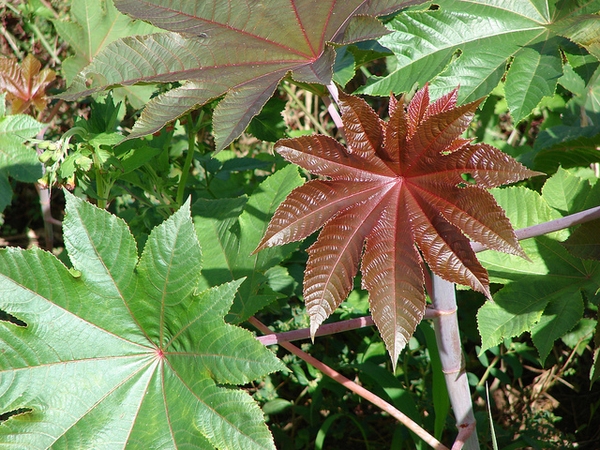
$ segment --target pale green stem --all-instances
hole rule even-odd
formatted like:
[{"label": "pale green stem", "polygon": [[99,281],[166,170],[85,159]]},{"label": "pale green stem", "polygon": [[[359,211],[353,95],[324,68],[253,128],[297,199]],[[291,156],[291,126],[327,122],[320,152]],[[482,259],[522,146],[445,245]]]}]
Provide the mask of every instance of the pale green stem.
[{"label": "pale green stem", "polygon": [[470,435],[462,431],[459,443],[464,443],[464,450],[476,450],[480,449],[477,433],[469,384],[464,366],[457,314],[457,306],[454,284],[443,279],[434,274],[432,278],[432,291],[430,295],[433,307],[438,310],[447,312],[434,319],[434,327],[440,358],[449,396],[456,421],[458,430],[469,429]]},{"label": "pale green stem", "polygon": [[95,153],[93,157],[94,162],[96,178],[96,189],[98,197],[97,201],[97,205],[99,208],[106,209],[108,205],[108,200],[110,191],[114,182],[105,179],[104,175],[101,170],[101,166]]},{"label": "pale green stem", "polygon": [[[177,192],[176,202],[179,208],[183,203],[183,199],[186,185],[194,155],[196,140],[196,128],[193,122],[193,120],[190,114],[188,114],[188,125],[187,129],[188,139],[188,149],[186,159],[183,166],[180,180]],[[202,119],[202,114],[199,119],[199,123]]]},{"label": "pale green stem", "polygon": [[16,39],[8,32],[4,26],[0,28],[0,34],[5,38],[9,45],[12,49],[15,55],[19,60],[23,59],[23,54],[18,47],[16,43]]},{"label": "pale green stem", "polygon": [[39,29],[34,21],[33,21],[28,24],[34,33],[51,57],[53,61],[57,64],[61,63],[60,59],[52,47],[43,35]]},{"label": "pale green stem", "polygon": [[489,376],[491,372],[491,371],[501,359],[499,355],[497,355],[488,366],[485,371],[480,380],[477,384],[477,388],[483,386]]}]

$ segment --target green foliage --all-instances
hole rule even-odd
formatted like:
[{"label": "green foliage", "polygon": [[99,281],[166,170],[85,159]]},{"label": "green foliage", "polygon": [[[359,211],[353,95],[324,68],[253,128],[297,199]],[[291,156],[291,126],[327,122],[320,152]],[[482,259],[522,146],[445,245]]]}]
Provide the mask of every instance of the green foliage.
[{"label": "green foliage", "polygon": [[[203,245],[205,263],[200,286],[212,286],[244,277],[246,278],[236,294],[236,298],[227,319],[234,322],[241,322],[282,296],[270,287],[273,276],[277,276],[280,282],[287,284],[291,282],[285,272],[274,275],[274,267],[286,258],[298,246],[293,244],[252,255],[267,227],[268,221],[277,207],[293,189],[302,184],[302,180],[294,166],[289,165],[275,173],[260,184],[250,198],[200,199],[194,204],[192,209],[197,233]],[[271,275],[266,273],[271,268]]]},{"label": "green foliage", "polygon": [[[569,234],[564,230],[558,234],[535,237],[522,243],[531,262],[523,261],[508,255],[482,254],[480,259],[489,271],[491,280],[507,283],[494,297],[494,303],[486,303],[478,312],[478,322],[482,340],[482,351],[494,346],[506,338],[518,336],[525,332],[530,332],[541,359],[545,361],[555,340],[566,334],[581,320],[586,302],[598,305],[600,284],[600,262],[575,257],[559,242]],[[500,190],[495,193],[498,201],[506,210],[511,221],[521,227],[539,224],[539,217],[555,218],[600,204],[600,183],[593,186],[588,182],[561,168],[544,186],[541,196],[524,188],[515,188]]]},{"label": "green foliage", "polygon": [[536,169],[549,173],[555,172],[559,167],[568,168],[585,166],[600,162],[597,148],[600,144],[600,126],[590,126],[586,127],[558,125],[542,131],[536,140],[533,149],[533,164]]},{"label": "green foliage", "polygon": [[[17,182],[62,185],[108,211],[102,211],[67,194],[63,253],[57,227],[54,255],[38,250],[0,250],[0,441],[12,448],[154,447],[247,448],[273,448],[273,440],[250,393],[260,403],[277,448],[427,448],[425,443],[408,429],[295,356],[280,352],[288,371],[247,332],[235,326],[255,315],[275,330],[288,331],[310,326],[301,286],[309,247],[317,237],[252,254],[278,205],[298,186],[324,181],[293,168],[250,135],[268,141],[311,134],[308,124],[340,140],[321,100],[338,86],[387,97],[391,90],[405,93],[406,104],[427,81],[433,98],[459,85],[458,103],[488,96],[463,136],[500,148],[528,168],[551,175],[492,192],[516,229],[539,224],[600,205],[600,185],[597,181],[600,110],[599,0],[553,1],[440,0],[384,16],[416,1],[219,1],[115,0],[27,1],[0,3],[5,26],[0,44],[10,80],[15,67],[25,67],[22,102],[30,106],[37,88],[51,80],[49,67],[56,69],[57,81],[50,89],[71,85],[64,98],[74,99],[81,92],[113,90],[112,96],[74,103],[53,100],[37,119],[47,124],[46,138],[32,139],[43,127],[29,116],[7,115],[2,100],[0,123],[0,210],[16,191],[21,195],[4,217],[0,242],[14,244],[10,234],[39,237],[42,222],[27,194],[34,188]],[[597,220],[520,242],[530,261],[489,250],[478,255],[489,276],[493,304],[467,288],[457,292],[466,367],[479,405],[489,379],[492,401],[505,398],[520,404],[491,407],[499,448],[564,446],[593,437],[600,362],[599,290],[599,224]],[[432,322],[422,321],[399,356],[395,372],[378,331],[367,328],[301,343],[302,349],[370,389],[446,443],[456,436]],[[340,321],[368,314],[370,299],[357,278],[349,284],[350,295],[327,320]],[[52,214],[60,220],[63,207],[59,189],[53,189]],[[365,99],[381,117],[389,104],[382,97]],[[535,403],[538,392],[562,403],[553,409]],[[569,397],[556,394],[556,379],[572,386]],[[460,189],[472,188],[473,174],[461,172]],[[478,416],[480,440],[489,437],[487,420]],[[43,66],[23,66],[26,54],[35,54]],[[346,130],[346,144],[355,137],[355,121]],[[560,411],[575,395],[578,407]],[[296,18],[283,4],[299,6]],[[22,143],[36,144],[39,157]],[[45,92],[39,91],[39,106],[46,102]],[[323,253],[339,254],[338,244]],[[369,210],[369,199],[355,210]]]},{"label": "green foliage", "polygon": [[284,366],[246,331],[224,323],[223,319],[242,280],[234,281],[200,292],[196,289],[200,278],[201,251],[189,214],[189,203],[151,232],[139,259],[135,242],[124,222],[110,214],[68,194],[64,227],[66,246],[73,268],[68,270],[52,254],[37,250],[5,249],[0,254],[3,319],[0,325],[2,347],[0,412],[8,419],[0,427],[3,442],[26,448],[138,447],[141,441],[152,447],[165,445],[171,448],[192,445],[202,448],[273,448],[271,435],[264,424],[261,412],[246,393],[223,385],[243,384]]},{"label": "green foliage", "polygon": [[589,47],[597,47],[597,36],[591,30],[598,27],[598,16],[588,15],[600,11],[600,3],[596,1],[577,2],[527,1],[519,0],[500,2],[484,0],[480,1],[444,0],[435,3],[438,7],[423,11],[402,12],[388,23],[392,33],[380,39],[380,43],[394,53],[395,59],[390,62],[390,74],[382,77],[372,76],[359,92],[373,95],[387,95],[391,92],[407,92],[416,81],[420,86],[429,81],[433,97],[460,84],[459,102],[471,101],[488,95],[506,75],[506,97],[513,120],[517,123],[528,117],[543,98],[554,94],[558,80],[563,73],[560,49],[570,45],[569,39]]},{"label": "green foliage", "polygon": [[35,151],[24,144],[26,140],[34,138],[45,126],[26,114],[6,115],[5,94],[0,93],[0,213],[11,201],[13,193],[8,178],[13,178],[19,181],[32,183],[42,177],[42,167]]}]

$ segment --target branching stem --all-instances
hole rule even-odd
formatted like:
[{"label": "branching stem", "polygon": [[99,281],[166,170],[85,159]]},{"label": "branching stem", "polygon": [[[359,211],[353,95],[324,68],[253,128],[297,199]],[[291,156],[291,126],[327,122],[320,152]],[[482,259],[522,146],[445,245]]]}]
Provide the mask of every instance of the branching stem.
[{"label": "branching stem", "polygon": [[[396,419],[433,448],[437,450],[450,450],[432,436],[425,430],[411,419],[396,408],[381,398],[377,396],[361,386],[345,377],[330,367],[288,342],[281,342],[281,346],[319,370],[325,375],[331,378],[353,392],[372,403]],[[253,317],[248,321],[259,330],[267,335],[274,333],[265,325],[257,319]]]},{"label": "branching stem", "polygon": [[[515,232],[518,240],[521,240],[546,234],[596,219],[600,218],[600,206],[592,208],[557,219],[540,224],[520,229]],[[487,249],[486,247],[478,243],[473,243],[472,247],[475,252],[479,252]]]}]

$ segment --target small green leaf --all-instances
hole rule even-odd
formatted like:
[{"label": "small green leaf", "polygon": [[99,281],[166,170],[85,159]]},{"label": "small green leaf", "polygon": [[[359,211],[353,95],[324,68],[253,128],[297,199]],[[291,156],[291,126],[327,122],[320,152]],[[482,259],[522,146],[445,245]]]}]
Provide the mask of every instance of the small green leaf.
[{"label": "small green leaf", "polygon": [[540,358],[543,363],[549,354],[553,346],[555,341],[574,328],[581,319],[584,311],[584,307],[583,300],[580,293],[576,289],[569,292],[564,292],[548,303],[539,321],[531,329],[531,333],[533,341],[540,355]]},{"label": "small green leaf", "polygon": [[262,110],[257,116],[253,118],[249,125],[248,130],[252,135],[261,140],[270,142],[274,142],[285,136],[286,125],[283,119],[282,113],[286,105],[286,101],[277,97],[272,97],[265,105]]},{"label": "small green leaf", "polygon": [[584,95],[585,86],[586,86],[585,82],[581,76],[577,73],[574,70],[570,64],[565,64],[563,67],[563,76],[559,79],[559,83],[564,87],[573,93],[579,95]]},{"label": "small green leaf", "polygon": [[569,332],[562,336],[561,340],[566,345],[572,349],[577,349],[579,353],[583,352],[588,343],[592,340],[597,322],[595,319],[586,318],[582,318],[574,328]]},{"label": "small green leaf", "polygon": [[534,168],[549,173],[554,173],[560,165],[564,168],[569,168],[581,166],[587,166],[593,163],[600,162],[600,153],[596,150],[600,143],[600,126],[596,125],[587,127],[575,126],[559,125],[547,129],[540,132],[534,144]]},{"label": "small green leaf", "polygon": [[273,441],[260,410],[248,394],[228,386],[245,383],[285,367],[246,330],[224,323],[223,319],[242,280],[233,281],[199,293],[196,288],[200,277],[201,251],[189,214],[189,203],[151,232],[139,261],[136,244],[125,223],[107,212],[65,193],[67,200],[64,228],[65,244],[74,267],[71,272],[51,254],[37,249],[27,251],[11,248],[0,251],[0,295],[3,310],[16,320],[0,322],[0,343],[3,353],[0,363],[0,414],[12,415],[0,427],[0,440],[7,445],[23,448],[167,448],[274,449]]},{"label": "small green leaf", "polygon": [[343,87],[354,77],[356,69],[355,61],[354,57],[347,46],[339,48],[336,52],[336,59],[333,68],[333,80],[338,84]]},{"label": "small green leaf", "polygon": [[30,116],[25,114],[5,115],[5,94],[0,94],[0,115],[0,213],[12,200],[12,190],[8,181],[8,176],[24,182],[36,182],[42,175],[42,166],[35,151],[23,144],[28,139],[34,137],[45,127]]}]

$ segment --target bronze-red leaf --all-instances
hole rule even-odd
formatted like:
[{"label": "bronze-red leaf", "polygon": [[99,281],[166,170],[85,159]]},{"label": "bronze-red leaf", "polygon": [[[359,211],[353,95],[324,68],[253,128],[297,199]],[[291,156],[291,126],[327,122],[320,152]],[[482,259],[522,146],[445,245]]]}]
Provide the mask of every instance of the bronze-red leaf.
[{"label": "bronze-red leaf", "polygon": [[46,107],[47,99],[45,91],[47,87],[55,78],[54,70],[48,69],[41,70],[41,63],[33,55],[28,54],[19,66],[17,60],[2,57],[0,60],[0,92],[7,92],[7,99],[11,104],[11,114],[17,114],[25,112],[32,106],[38,111],[42,111]]},{"label": "bronze-red leaf", "polygon": [[341,94],[340,105],[349,149],[325,135],[281,140],[274,147],[284,158],[325,179],[311,181],[293,191],[277,210],[257,251],[262,248],[302,239],[323,226],[319,238],[310,248],[304,283],[304,295],[311,321],[312,334],[349,294],[361,260],[362,284],[369,292],[371,312],[394,364],[425,312],[423,259],[434,273],[451,282],[467,285],[490,297],[488,275],[471,248],[469,238],[493,249],[526,257],[504,212],[485,189],[538,175],[502,152],[486,144],[475,144],[461,136],[467,128],[480,101],[460,106],[456,105],[457,89],[430,103],[427,85],[416,93],[408,106],[401,100],[390,99],[390,119],[384,123],[363,99]]}]

